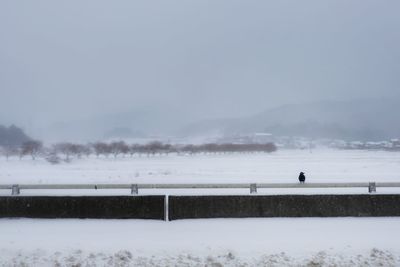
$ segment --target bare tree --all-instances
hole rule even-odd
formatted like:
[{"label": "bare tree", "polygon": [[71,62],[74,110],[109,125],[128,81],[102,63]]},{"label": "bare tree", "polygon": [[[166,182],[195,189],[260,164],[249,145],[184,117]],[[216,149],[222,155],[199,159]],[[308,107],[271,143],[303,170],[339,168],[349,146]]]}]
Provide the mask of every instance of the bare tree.
[{"label": "bare tree", "polygon": [[157,141],[154,141],[147,144],[143,147],[147,154],[150,155],[150,154],[154,156],[157,153],[161,153],[161,152],[163,148],[163,144],[161,142]]},{"label": "bare tree", "polygon": [[87,153],[87,147],[85,145],[79,144],[72,144],[70,148],[72,154],[78,158],[81,158],[83,154]]},{"label": "bare tree", "polygon": [[4,156],[6,159],[8,161],[10,157],[18,154],[18,150],[17,148],[13,146],[6,145],[1,147],[0,146],[0,151],[3,156],[4,154]]},{"label": "bare tree", "polygon": [[185,153],[189,153],[187,154],[192,155],[198,152],[199,151],[199,147],[191,144],[189,144],[184,146],[180,149],[180,150]]},{"label": "bare tree", "polygon": [[35,140],[31,140],[23,143],[21,147],[21,155],[20,153],[21,158],[26,155],[30,155],[34,161],[36,158],[42,150],[43,148],[43,143],[40,141]]},{"label": "bare tree", "polygon": [[104,154],[107,158],[111,151],[111,147],[107,143],[101,142],[97,142],[93,144],[93,148],[97,157],[100,157],[98,156]]},{"label": "bare tree", "polygon": [[139,155],[140,151],[140,147],[142,147],[138,144],[133,144],[129,146],[129,153],[131,157],[136,153],[138,153]]},{"label": "bare tree", "polygon": [[121,152],[124,156],[130,152],[130,148],[129,145],[128,145],[124,142],[123,141],[120,145],[120,150]]},{"label": "bare tree", "polygon": [[109,145],[110,147],[111,152],[114,156],[115,158],[120,154],[124,154],[124,155],[128,153],[129,151],[129,146],[123,141],[119,141],[117,142],[113,142]]},{"label": "bare tree", "polygon": [[224,143],[222,144],[210,143],[207,144],[197,145],[187,145],[183,146],[180,150],[191,155],[198,152],[207,153],[239,153],[248,152],[252,153],[257,152],[265,152],[267,153],[276,151],[278,149],[274,143],[256,144],[257,143],[249,144],[244,144]]},{"label": "bare tree", "polygon": [[164,153],[167,155],[170,155],[168,154],[174,151],[176,151],[172,145],[170,144],[163,144],[161,148],[161,151],[159,152]]},{"label": "bare tree", "polygon": [[87,158],[93,153],[91,144],[85,144],[87,145],[82,145],[82,154],[86,156]]},{"label": "bare tree", "polygon": [[60,153],[64,155],[65,159],[65,160],[69,160],[70,156],[72,153],[71,149],[72,145],[73,144],[66,142],[62,142],[64,143],[58,143],[54,145],[53,144],[53,149],[56,154]]}]

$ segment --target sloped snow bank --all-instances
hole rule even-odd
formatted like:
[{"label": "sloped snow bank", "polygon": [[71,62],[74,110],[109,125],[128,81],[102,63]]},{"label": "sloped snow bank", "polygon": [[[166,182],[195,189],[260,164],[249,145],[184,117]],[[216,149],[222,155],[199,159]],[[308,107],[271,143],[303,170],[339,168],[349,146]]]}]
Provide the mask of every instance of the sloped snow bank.
[{"label": "sloped snow bank", "polygon": [[330,251],[321,251],[305,256],[293,256],[283,252],[275,254],[270,254],[266,253],[252,258],[241,257],[240,254],[230,251],[219,254],[213,253],[206,255],[198,255],[194,253],[180,253],[165,255],[156,254],[148,256],[138,255],[127,250],[118,251],[114,253],[106,252],[93,252],[78,250],[67,252],[66,251],[50,253],[41,250],[33,251],[11,251],[1,250],[0,266],[41,266],[45,267],[60,266],[117,266],[121,267],[126,266],[139,266],[143,267],[158,266],[204,266],[211,267],[234,266],[252,266],[256,267],[261,266],[347,266],[400,266],[400,256],[388,251],[381,250],[374,248],[368,252],[351,255],[346,255],[340,254]]},{"label": "sloped snow bank", "polygon": [[280,218],[185,220],[168,222],[143,220],[82,220],[70,219],[66,220],[22,219],[0,219],[0,266],[211,266],[215,267],[220,266],[400,266],[400,218],[393,217],[379,218]]}]

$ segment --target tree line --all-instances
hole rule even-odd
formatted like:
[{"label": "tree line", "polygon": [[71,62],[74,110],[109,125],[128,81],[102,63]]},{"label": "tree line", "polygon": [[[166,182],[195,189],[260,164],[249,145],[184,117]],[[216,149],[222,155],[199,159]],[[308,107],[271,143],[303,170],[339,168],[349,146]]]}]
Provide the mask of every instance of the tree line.
[{"label": "tree line", "polygon": [[121,156],[123,157],[136,155],[141,156],[145,155],[150,156],[175,153],[192,155],[199,154],[236,153],[248,153],[263,152],[268,153],[278,150],[274,143],[256,144],[242,144],[226,143],[222,144],[212,143],[197,145],[192,144],[180,145],[174,145],[157,141],[150,142],[146,144],[129,144],[123,141],[105,142],[98,142],[86,144],[82,144],[67,142],[63,142],[54,144],[49,147],[45,147],[41,141],[35,140],[30,140],[23,143],[20,147],[12,146],[1,146],[0,149],[1,154],[8,159],[10,156],[17,156],[21,159],[26,156],[30,157],[34,160],[38,157],[44,157],[52,163],[56,163],[61,160],[69,161],[72,158],[88,157],[94,155],[97,157],[112,157],[116,158]]}]

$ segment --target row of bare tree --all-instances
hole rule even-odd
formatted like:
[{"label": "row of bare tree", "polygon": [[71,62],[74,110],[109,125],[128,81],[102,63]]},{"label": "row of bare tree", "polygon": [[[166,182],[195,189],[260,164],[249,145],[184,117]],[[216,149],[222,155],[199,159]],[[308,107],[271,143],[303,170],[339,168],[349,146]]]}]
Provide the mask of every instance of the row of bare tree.
[{"label": "row of bare tree", "polygon": [[56,162],[61,155],[68,161],[71,157],[80,158],[84,156],[88,157],[92,155],[108,157],[111,155],[115,157],[128,155],[132,156],[136,154],[140,156],[143,155],[169,154],[171,153],[188,154],[192,155],[202,153],[235,153],[258,152],[272,152],[278,150],[274,143],[258,144],[235,144],[231,143],[219,144],[213,143],[198,145],[175,145],[167,144],[157,141],[152,142],[145,144],[128,144],[123,141],[109,142],[111,143],[100,142],[85,144],[79,144],[67,142],[58,143],[54,144],[50,147],[44,147],[42,142],[33,140],[22,143],[21,147],[0,147],[0,151],[7,159],[11,156],[18,156],[21,158],[25,156],[29,156],[34,160],[39,156],[44,156],[50,161]]},{"label": "row of bare tree", "polygon": [[274,143],[256,144],[245,144],[223,143],[224,144],[208,143],[210,144],[194,145],[186,145],[181,148],[181,151],[191,154],[202,153],[236,153],[259,152],[263,152],[268,153],[276,151],[278,149]]},{"label": "row of bare tree", "polygon": [[5,146],[0,146],[0,153],[6,157],[7,159],[12,156],[18,156],[21,158],[25,156],[31,156],[33,160],[35,160],[37,156],[41,155],[43,152],[43,143],[40,141],[34,140],[31,140],[24,142],[20,147],[16,146],[11,146],[3,145]]}]

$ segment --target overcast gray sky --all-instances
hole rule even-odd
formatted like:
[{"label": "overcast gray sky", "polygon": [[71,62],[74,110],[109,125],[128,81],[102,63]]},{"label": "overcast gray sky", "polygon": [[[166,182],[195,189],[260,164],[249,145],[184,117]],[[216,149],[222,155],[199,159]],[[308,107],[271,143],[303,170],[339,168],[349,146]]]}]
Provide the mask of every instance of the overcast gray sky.
[{"label": "overcast gray sky", "polygon": [[398,95],[400,87],[400,0],[357,0],[299,1],[205,0],[193,1],[181,0],[128,1],[77,0],[61,1],[1,0],[0,8],[0,123],[15,123],[27,127],[49,121],[77,119],[103,113],[124,111],[139,108],[174,107],[198,117],[242,116],[282,104],[322,99],[339,99]]}]

